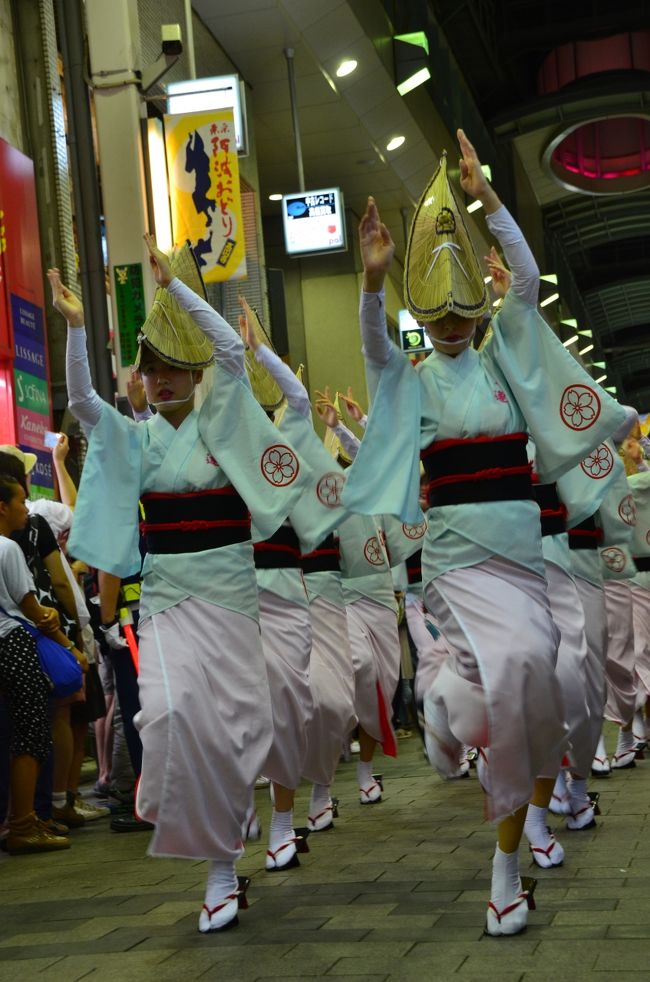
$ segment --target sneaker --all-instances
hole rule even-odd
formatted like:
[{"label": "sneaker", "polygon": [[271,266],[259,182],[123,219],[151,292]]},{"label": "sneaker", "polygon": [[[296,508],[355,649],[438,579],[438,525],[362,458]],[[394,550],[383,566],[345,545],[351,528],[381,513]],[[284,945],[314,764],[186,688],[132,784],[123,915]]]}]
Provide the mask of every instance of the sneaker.
[{"label": "sneaker", "polygon": [[80,828],[85,825],[85,818],[79,813],[75,809],[72,805],[66,803],[66,805],[60,808],[52,806],[51,816],[54,821],[62,823],[70,829]]},{"label": "sneaker", "polygon": [[79,795],[72,795],[71,803],[76,813],[82,816],[86,822],[91,822],[111,815],[111,809],[105,806],[98,806],[89,801],[84,799]]},{"label": "sneaker", "polygon": [[66,837],[52,835],[34,813],[31,814],[20,820],[9,820],[9,832],[6,841],[7,850],[10,855],[20,855],[30,853],[36,853],[61,850],[70,848],[70,840]]}]

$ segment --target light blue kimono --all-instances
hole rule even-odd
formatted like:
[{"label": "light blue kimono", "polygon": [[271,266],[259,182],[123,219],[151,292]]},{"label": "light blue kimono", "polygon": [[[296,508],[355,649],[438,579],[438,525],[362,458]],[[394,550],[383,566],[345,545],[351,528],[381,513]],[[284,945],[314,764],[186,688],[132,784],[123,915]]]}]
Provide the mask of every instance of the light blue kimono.
[{"label": "light blue kimono", "polygon": [[[419,484],[419,451],[435,440],[503,435],[528,430],[535,441],[539,479],[549,484],[581,462],[599,441],[605,439],[620,423],[625,411],[589,377],[556,338],[536,310],[510,291],[493,321],[493,335],[480,353],[468,348],[454,358],[434,352],[414,370],[405,355],[394,348],[388,363],[382,370],[368,366],[369,385],[377,387],[364,439],[349,474],[341,500],[352,512],[397,514],[406,522],[416,521]],[[475,564],[497,554],[543,575],[539,513],[536,502],[519,500],[436,507],[428,512],[429,527],[423,554],[424,583],[451,569]]]},{"label": "light blue kimono", "polygon": [[[140,570],[141,560],[138,545],[138,499],[145,491],[176,492],[198,491],[232,484],[246,502],[256,526],[266,538],[276,530],[308,486],[310,471],[281,437],[254,400],[247,382],[216,366],[213,386],[199,413],[193,410],[176,430],[159,414],[138,425],[105,403],[99,422],[94,426],[80,486],[70,544],[71,554],[99,568],[124,578]],[[146,557],[141,609],[144,616],[161,611],[191,595],[255,617],[257,608],[251,543],[242,543],[203,552]]]}]

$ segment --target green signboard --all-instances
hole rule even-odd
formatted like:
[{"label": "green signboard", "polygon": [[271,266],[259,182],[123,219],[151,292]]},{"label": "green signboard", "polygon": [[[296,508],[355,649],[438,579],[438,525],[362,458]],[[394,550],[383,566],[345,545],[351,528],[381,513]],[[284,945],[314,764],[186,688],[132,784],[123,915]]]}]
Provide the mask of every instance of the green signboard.
[{"label": "green signboard", "polygon": [[47,381],[15,368],[14,373],[16,402],[18,407],[49,417],[50,406]]},{"label": "green signboard", "polygon": [[120,359],[122,367],[127,367],[133,364],[137,351],[137,336],[146,318],[146,310],[144,293],[142,263],[137,263],[114,266],[114,277],[115,303],[117,312],[120,343]]}]

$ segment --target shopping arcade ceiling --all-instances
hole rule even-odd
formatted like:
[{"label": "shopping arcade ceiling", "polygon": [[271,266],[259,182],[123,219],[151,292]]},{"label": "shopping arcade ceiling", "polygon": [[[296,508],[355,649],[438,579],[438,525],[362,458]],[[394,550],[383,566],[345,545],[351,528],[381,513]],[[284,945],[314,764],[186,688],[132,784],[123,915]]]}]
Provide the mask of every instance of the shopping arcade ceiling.
[{"label": "shopping arcade ceiling", "polygon": [[[425,130],[396,93],[374,29],[387,10],[399,31],[422,27],[449,47],[471,94],[484,130],[479,141],[482,157],[491,143],[495,160],[503,166],[512,148],[529,174],[544,220],[548,272],[556,272],[568,314],[577,318],[581,329],[592,329],[595,348],[589,358],[607,362],[608,384],[617,384],[619,397],[644,409],[650,408],[650,278],[650,190],[594,196],[567,189],[555,181],[541,163],[545,147],[555,133],[594,117],[627,115],[650,118],[650,74],[638,71],[597,73],[541,95],[538,90],[538,70],[557,46],[650,29],[650,9],[644,0],[618,3],[578,0],[569,7],[559,0],[394,0],[218,0],[193,0],[194,8],[251,87],[263,211],[268,214],[278,210],[267,195],[298,189],[284,47],[293,46],[307,188],[339,183],[353,212],[360,216],[369,190],[381,200],[382,214],[398,239],[398,255],[403,255],[403,222],[435,165],[440,142],[434,129]],[[432,81],[423,87],[439,109],[442,91],[448,131],[467,120],[459,118],[457,92],[447,98],[433,58],[441,53],[432,45]],[[347,79],[335,79],[336,90],[328,82],[342,56],[357,58],[360,68]],[[384,146],[393,133],[404,133],[407,143],[391,155]],[[473,119],[473,134],[481,127]]]}]

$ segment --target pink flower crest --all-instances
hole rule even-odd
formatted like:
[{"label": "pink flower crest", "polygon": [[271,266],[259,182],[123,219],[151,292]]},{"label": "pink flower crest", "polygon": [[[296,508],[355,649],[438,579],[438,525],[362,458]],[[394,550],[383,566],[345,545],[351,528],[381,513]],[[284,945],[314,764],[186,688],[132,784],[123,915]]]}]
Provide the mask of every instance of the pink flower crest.
[{"label": "pink flower crest", "polygon": [[508,401],[506,394],[502,389],[498,388],[494,390],[494,395],[497,401],[499,401],[503,403],[507,403]]},{"label": "pink flower crest", "polygon": [[299,466],[296,456],[287,446],[279,444],[268,448],[264,453],[261,460],[261,467],[263,475],[273,486],[284,486],[292,483],[297,477]]},{"label": "pink flower crest", "polygon": [[332,508],[337,507],[340,503],[340,498],[345,479],[342,475],[335,472],[325,473],[317,485],[317,496],[323,505]]},{"label": "pink flower crest", "polygon": [[610,473],[613,467],[614,461],[613,455],[609,448],[604,444],[602,444],[589,454],[581,463],[581,469],[589,476],[595,479],[602,479]]},{"label": "pink flower crest", "polygon": [[576,384],[565,389],[561,399],[560,413],[564,423],[571,429],[579,430],[586,429],[593,425],[600,415],[600,400],[596,392],[587,386]]}]

